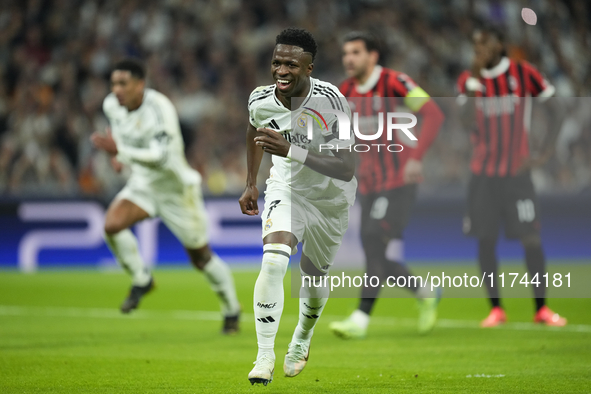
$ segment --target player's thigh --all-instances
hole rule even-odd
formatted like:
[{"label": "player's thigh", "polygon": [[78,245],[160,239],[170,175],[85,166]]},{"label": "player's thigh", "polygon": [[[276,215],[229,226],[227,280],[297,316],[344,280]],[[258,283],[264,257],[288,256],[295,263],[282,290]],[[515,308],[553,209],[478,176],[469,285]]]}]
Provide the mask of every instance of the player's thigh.
[{"label": "player's thigh", "polygon": [[300,207],[296,206],[292,201],[292,193],[286,190],[273,190],[266,192],[264,207],[261,217],[262,223],[262,237],[265,243],[283,243],[292,246],[292,254],[297,253],[297,244],[303,238],[304,230],[304,225],[302,216],[300,212]]},{"label": "player's thigh", "polygon": [[507,178],[504,190],[504,204],[503,204],[505,223],[505,233],[507,238],[512,239],[520,239],[530,235],[534,235],[538,233],[540,228],[539,213],[539,208],[532,180],[529,174],[524,174],[519,176]]},{"label": "player's thigh", "polygon": [[105,232],[111,234],[116,233],[122,230],[130,227],[134,224],[149,217],[154,215],[155,211],[154,205],[148,193],[141,190],[136,190],[126,187],[115,198],[107,210],[105,218]]},{"label": "player's thigh", "polygon": [[361,234],[363,239],[372,238],[378,238],[384,242],[388,242],[391,239],[401,239],[403,235],[404,230],[408,224],[416,198],[417,190],[417,185],[413,184],[403,186],[374,195],[366,199],[362,203],[362,221]]},{"label": "player's thigh", "polygon": [[164,223],[177,238],[186,249],[196,250],[202,248],[208,244],[207,225],[207,217],[201,192],[200,185],[185,185],[179,192],[160,193],[157,199],[158,203],[158,214]]},{"label": "player's thigh", "polygon": [[480,238],[497,238],[500,226],[502,214],[502,196],[499,191],[502,185],[497,178],[476,175],[472,175],[470,179],[468,189],[467,209],[464,219],[463,228],[464,234]]},{"label": "player's thigh", "polygon": [[312,205],[305,211],[305,232],[303,238],[303,252],[320,272],[327,273],[334,261],[335,257],[339,249],[348,226],[349,216],[349,206],[345,205],[338,207],[319,209]]}]

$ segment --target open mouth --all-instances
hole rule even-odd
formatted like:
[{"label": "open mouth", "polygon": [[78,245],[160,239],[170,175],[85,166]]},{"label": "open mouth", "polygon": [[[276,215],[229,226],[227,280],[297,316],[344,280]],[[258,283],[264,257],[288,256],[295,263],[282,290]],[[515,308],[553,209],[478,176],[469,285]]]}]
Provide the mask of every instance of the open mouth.
[{"label": "open mouth", "polygon": [[277,79],[277,85],[278,89],[282,90],[286,90],[287,89],[291,86],[292,82],[292,81],[281,79]]}]

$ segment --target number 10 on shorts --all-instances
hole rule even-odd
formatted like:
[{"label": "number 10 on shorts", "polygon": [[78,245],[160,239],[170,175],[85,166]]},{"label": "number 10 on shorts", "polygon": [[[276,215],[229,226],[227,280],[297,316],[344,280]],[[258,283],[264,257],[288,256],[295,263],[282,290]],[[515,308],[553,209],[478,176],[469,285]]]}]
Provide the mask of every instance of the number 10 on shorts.
[{"label": "number 10 on shorts", "polygon": [[535,218],[535,213],[534,204],[531,199],[525,199],[523,200],[517,200],[516,205],[518,214],[518,218],[520,222],[532,222]]}]

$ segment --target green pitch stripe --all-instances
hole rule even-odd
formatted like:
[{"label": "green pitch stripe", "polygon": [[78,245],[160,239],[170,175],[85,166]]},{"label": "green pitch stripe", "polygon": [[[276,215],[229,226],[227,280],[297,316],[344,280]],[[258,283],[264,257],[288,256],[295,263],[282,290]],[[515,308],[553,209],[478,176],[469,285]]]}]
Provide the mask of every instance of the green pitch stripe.
[{"label": "green pitch stripe", "polygon": [[[122,319],[138,319],[142,320],[161,319],[204,321],[220,321],[222,317],[219,312],[205,311],[174,310],[168,311],[143,310],[135,311],[130,315],[123,315],[117,309],[96,308],[52,307],[31,307],[0,305],[0,316],[66,317],[81,318]],[[548,327],[538,324],[523,322],[510,322],[496,328],[503,330],[530,331],[571,332],[591,333],[591,325],[568,325],[564,327]],[[443,319],[438,319],[437,328],[468,329],[480,329],[478,321]],[[372,324],[389,326],[394,325],[405,327],[416,327],[416,319],[404,318],[372,317]],[[342,316],[323,315],[323,320],[330,321],[342,319]],[[243,313],[241,318],[253,320],[254,314]],[[298,319],[296,315],[283,315],[284,318]]]}]

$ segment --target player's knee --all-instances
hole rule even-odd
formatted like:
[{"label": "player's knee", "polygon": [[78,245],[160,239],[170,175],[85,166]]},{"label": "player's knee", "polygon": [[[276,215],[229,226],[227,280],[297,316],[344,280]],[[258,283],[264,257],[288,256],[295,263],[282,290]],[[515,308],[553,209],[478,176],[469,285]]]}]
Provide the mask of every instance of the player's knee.
[{"label": "player's knee", "polygon": [[108,235],[112,235],[116,234],[125,229],[125,228],[122,222],[115,219],[113,219],[107,218],[105,222],[104,228],[104,232]]},{"label": "player's knee", "polygon": [[[271,259],[263,259],[261,267],[261,272],[273,277],[283,277],[287,269],[287,264],[283,264],[282,262],[268,261]],[[268,257],[273,257],[269,255]]]},{"label": "player's knee", "polygon": [[374,231],[363,231],[361,234],[361,239],[364,249],[373,248],[379,248],[377,249],[385,248],[387,240],[384,239],[384,234]]},{"label": "player's knee", "polygon": [[266,244],[264,247],[264,251],[261,268],[261,273],[263,273],[273,277],[282,277],[285,275],[289,261],[289,257],[292,249],[288,246],[283,244]]},{"label": "player's knee", "polygon": [[524,248],[533,248],[540,247],[541,245],[541,238],[540,238],[539,234],[532,234],[521,238],[521,242]]},{"label": "player's knee", "polygon": [[303,275],[307,276],[318,277],[322,277],[326,275],[326,273],[319,270],[309,258],[303,256],[300,262],[300,270]]},{"label": "player's knee", "polygon": [[211,259],[212,255],[211,250],[207,247],[197,249],[189,249],[188,252],[191,262],[195,268],[199,270],[203,270],[207,264]]}]

